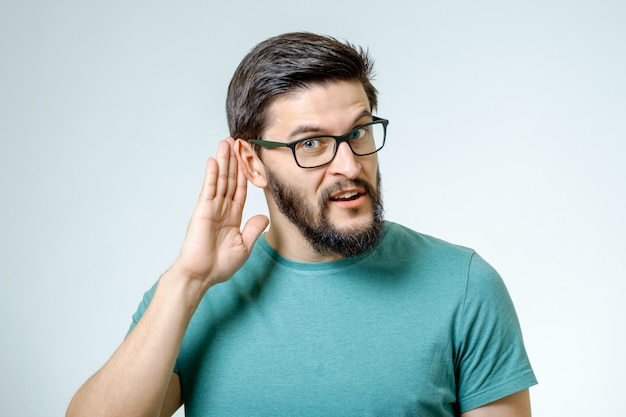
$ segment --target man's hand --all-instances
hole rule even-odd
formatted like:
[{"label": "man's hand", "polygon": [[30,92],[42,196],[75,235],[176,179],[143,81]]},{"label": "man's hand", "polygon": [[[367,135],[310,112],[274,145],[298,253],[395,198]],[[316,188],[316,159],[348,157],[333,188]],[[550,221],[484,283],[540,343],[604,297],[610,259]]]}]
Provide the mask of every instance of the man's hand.
[{"label": "man's hand", "polygon": [[197,281],[204,290],[215,284],[229,279],[247,260],[254,243],[270,222],[264,214],[252,217],[241,232],[242,214],[247,193],[247,179],[239,167],[233,151],[234,139],[228,138],[220,142],[216,157],[207,161],[205,178],[198,202],[191,219],[180,254],[171,269],[175,273]]},{"label": "man's hand", "polygon": [[[137,335],[139,329],[151,335],[158,334],[167,335],[169,341],[176,340],[168,349],[163,342],[157,341],[152,351],[162,350],[161,358],[169,358],[169,362],[151,359],[144,364],[165,363],[165,373],[161,374],[161,384],[153,384],[162,390],[154,389],[161,401],[157,403],[161,416],[170,416],[182,403],[182,394],[179,377],[171,371],[191,316],[207,290],[214,284],[228,280],[247,260],[255,242],[270,222],[263,214],[252,217],[241,230],[242,215],[247,193],[247,179],[243,171],[239,169],[237,160],[233,151],[234,139],[228,138],[219,143],[216,158],[208,158],[205,177],[198,201],[189,223],[188,230],[179,255],[170,269],[162,276],[151,304],[130,338]],[[159,316],[173,318],[171,326]],[[177,320],[175,311],[188,312]],[[149,346],[139,336],[141,346]],[[152,326],[148,317],[158,323]],[[192,303],[185,305],[185,300]]]},{"label": "man's hand", "polygon": [[254,243],[267,226],[269,221],[266,216],[258,215],[249,220],[244,229],[240,231],[242,213],[247,191],[247,178],[239,171],[237,162],[232,150],[233,138],[220,142],[216,158],[207,161],[206,175],[197,206],[194,212],[179,256],[170,269],[161,278],[149,306],[136,326],[105,365],[81,387],[72,400],[67,413],[68,417],[97,416],[142,416],[171,415],[182,402],[180,380],[172,371],[187,327],[203,295],[211,285],[228,279],[246,262]]}]

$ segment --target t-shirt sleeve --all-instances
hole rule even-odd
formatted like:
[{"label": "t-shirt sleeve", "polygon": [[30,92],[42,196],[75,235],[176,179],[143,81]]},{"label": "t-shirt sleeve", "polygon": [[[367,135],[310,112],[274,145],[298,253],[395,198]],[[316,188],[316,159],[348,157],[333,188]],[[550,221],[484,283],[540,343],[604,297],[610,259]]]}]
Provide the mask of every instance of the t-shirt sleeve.
[{"label": "t-shirt sleeve", "polygon": [[476,254],[473,254],[468,271],[466,293],[459,333],[461,337],[458,347],[456,373],[459,405],[462,412],[477,408],[527,388],[537,383],[526,352],[518,319],[511,299],[502,279],[494,269]]},{"label": "t-shirt sleeve", "polygon": [[145,312],[149,305],[153,297],[158,281],[147,291],[145,292],[143,297],[137,308],[136,312],[132,316],[132,320],[128,331],[126,337],[132,331],[139,321]]}]

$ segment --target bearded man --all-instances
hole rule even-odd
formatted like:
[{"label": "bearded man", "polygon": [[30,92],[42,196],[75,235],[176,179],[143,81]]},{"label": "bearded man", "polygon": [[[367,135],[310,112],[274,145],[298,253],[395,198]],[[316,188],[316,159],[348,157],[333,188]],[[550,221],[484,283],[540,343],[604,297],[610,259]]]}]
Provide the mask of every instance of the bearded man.
[{"label": "bearded man", "polygon": [[[170,416],[184,403],[186,416],[431,416],[500,417],[531,416],[528,388],[536,382],[524,348],[518,319],[500,276],[474,252],[384,220],[377,154],[386,143],[389,121],[377,115],[377,92],[371,83],[372,61],[364,50],[329,37],[306,33],[288,33],[261,42],[244,58],[232,78],[227,97],[227,113],[231,136],[220,143],[216,157],[208,159],[204,184],[178,258],[142,300],[125,341],[104,366],[80,388],[70,405],[67,416]],[[270,216],[255,215],[240,229],[248,182],[265,190]]]}]

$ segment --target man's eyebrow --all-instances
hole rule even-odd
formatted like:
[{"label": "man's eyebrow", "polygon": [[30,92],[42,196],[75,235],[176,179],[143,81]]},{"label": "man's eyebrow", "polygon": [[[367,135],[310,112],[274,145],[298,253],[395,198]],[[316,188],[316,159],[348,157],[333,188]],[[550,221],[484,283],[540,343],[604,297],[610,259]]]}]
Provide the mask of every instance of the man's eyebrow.
[{"label": "man's eyebrow", "polygon": [[[295,128],[288,136],[288,140],[295,140],[296,137],[305,134],[309,134],[316,135],[323,131],[321,127],[313,125],[302,125]],[[359,114],[354,120],[352,124],[355,126],[365,117],[372,118],[372,114],[369,110],[365,110]]]}]

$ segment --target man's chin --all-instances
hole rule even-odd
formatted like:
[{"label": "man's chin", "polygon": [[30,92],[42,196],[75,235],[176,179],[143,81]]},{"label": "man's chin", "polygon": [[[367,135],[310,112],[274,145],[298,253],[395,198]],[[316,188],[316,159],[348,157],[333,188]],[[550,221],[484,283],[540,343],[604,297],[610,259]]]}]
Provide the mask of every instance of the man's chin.
[{"label": "man's chin", "polygon": [[371,204],[367,204],[355,209],[344,209],[331,205],[324,207],[325,211],[323,215],[324,217],[323,221],[329,226],[337,230],[344,230],[348,231],[353,230],[364,230],[372,226],[376,215],[375,211]]},{"label": "man's chin", "polygon": [[340,225],[329,222],[313,230],[309,229],[305,234],[315,251],[320,254],[327,255],[332,254],[347,257],[361,254],[371,249],[378,241],[382,233],[383,225],[382,218],[381,220],[371,218],[367,220],[358,222],[354,220]]},{"label": "man's chin", "polygon": [[330,222],[329,227],[336,233],[343,236],[348,237],[355,234],[359,234],[367,232],[372,226],[374,222],[373,218],[371,217],[364,219],[356,219],[342,220]]}]

